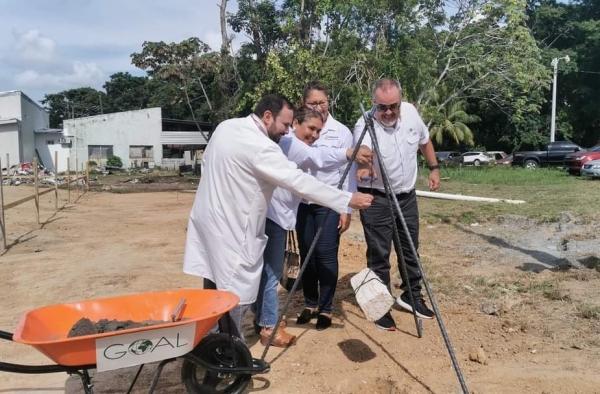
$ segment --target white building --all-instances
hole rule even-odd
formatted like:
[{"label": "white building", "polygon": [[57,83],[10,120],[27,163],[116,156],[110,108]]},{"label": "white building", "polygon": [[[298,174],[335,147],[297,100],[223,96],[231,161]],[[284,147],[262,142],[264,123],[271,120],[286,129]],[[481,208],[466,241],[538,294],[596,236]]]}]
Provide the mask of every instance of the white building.
[{"label": "white building", "polygon": [[54,152],[58,152],[59,160],[63,163],[61,168],[66,169],[66,158],[69,154],[68,147],[60,144],[59,139],[62,130],[49,129],[49,115],[40,105],[31,99],[21,91],[0,92],[0,159],[4,168],[26,162],[32,162],[36,155],[42,165],[54,171]]},{"label": "white building", "polygon": [[93,161],[99,164],[106,164],[107,159],[112,156],[118,156],[122,160],[123,168],[159,166],[163,168],[177,168],[181,165],[190,165],[194,163],[195,157],[195,151],[204,149],[207,143],[208,134],[212,129],[212,125],[205,123],[198,124],[203,130],[198,132],[198,126],[195,122],[167,119],[162,119],[161,108],[153,108],[72,119],[63,121],[63,139],[70,147],[71,169],[75,169],[75,162],[79,163],[80,169],[82,164],[88,161]]}]

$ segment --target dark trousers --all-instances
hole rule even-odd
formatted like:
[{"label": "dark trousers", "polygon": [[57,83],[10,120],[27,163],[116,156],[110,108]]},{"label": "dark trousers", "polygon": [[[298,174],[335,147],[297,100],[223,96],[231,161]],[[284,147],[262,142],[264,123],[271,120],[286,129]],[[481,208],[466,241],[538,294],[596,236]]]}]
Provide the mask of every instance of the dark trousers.
[{"label": "dark trousers", "polygon": [[[301,203],[298,211],[296,229],[298,237],[298,245],[302,263],[307,265],[302,278],[306,308],[317,308],[322,313],[332,313],[334,296],[337,284],[339,268],[338,258],[339,240],[340,236],[338,227],[340,215],[328,208],[319,205]],[[310,247],[319,228],[325,222],[322,233],[317,242],[316,247],[309,261],[305,261]],[[323,222],[328,211],[330,211],[327,221]]]},{"label": "dark trousers", "polygon": [[[360,211],[360,216],[364,231],[367,248],[366,256],[368,265],[390,289],[390,264],[389,260],[393,238],[393,225],[399,229],[401,248],[408,274],[408,282],[400,268],[400,260],[399,245],[393,244],[398,258],[398,268],[402,277],[401,291],[406,292],[411,290],[415,298],[422,298],[421,291],[421,276],[417,261],[410,248],[406,234],[398,217],[396,207],[392,216],[390,212],[390,206],[385,193],[367,188],[359,188],[360,192],[374,194],[374,199],[370,208]],[[410,235],[416,250],[418,250],[419,226],[419,214],[415,190],[396,195]]]},{"label": "dark trousers", "polygon": [[[245,314],[251,306],[249,304],[239,305],[239,304],[220,318],[215,326],[209,331],[212,333],[220,332],[221,333],[230,333],[234,336],[244,339],[242,328],[242,322]],[[217,285],[209,279],[204,278],[203,283],[203,288],[206,289],[217,290]]]}]

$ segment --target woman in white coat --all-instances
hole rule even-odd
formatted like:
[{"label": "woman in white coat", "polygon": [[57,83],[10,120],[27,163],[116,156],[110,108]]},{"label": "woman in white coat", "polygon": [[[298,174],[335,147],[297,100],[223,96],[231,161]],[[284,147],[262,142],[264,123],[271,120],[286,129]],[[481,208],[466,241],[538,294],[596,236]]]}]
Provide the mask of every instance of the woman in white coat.
[{"label": "woman in white coat", "polygon": [[[260,286],[256,302],[252,308],[255,315],[254,322],[256,333],[260,334],[261,344],[266,345],[278,318],[278,298],[277,287],[283,273],[283,262],[285,247],[286,234],[295,228],[296,217],[301,198],[282,188],[276,188],[267,213],[266,228],[265,232],[268,237],[264,255],[264,263]],[[352,153],[353,149],[321,147],[309,148],[318,139],[324,123],[323,115],[316,110],[306,107],[300,107],[294,113],[293,132],[283,138],[280,143],[283,153],[300,168],[306,171],[310,169],[320,170],[339,167],[347,162]],[[286,332],[283,321],[273,339],[272,345],[278,347],[286,347],[292,345],[297,337]],[[362,161],[370,161],[372,153],[361,151],[357,160]]]},{"label": "woman in white coat", "polygon": [[230,119],[220,123],[213,134],[202,159],[204,168],[188,223],[183,270],[187,274],[204,277],[205,287],[229,291],[241,298],[238,306],[229,313],[236,327],[222,327],[241,337],[241,322],[245,312],[256,299],[262,270],[264,249],[267,241],[265,234],[266,214],[274,189],[279,186],[303,197],[331,207],[338,212],[344,212],[349,207],[363,209],[368,207],[372,199],[370,195],[359,193],[351,194],[323,184],[301,170],[284,155],[277,144],[283,135],[287,134],[293,118],[292,108],[288,100],[280,95],[267,95],[260,100],[253,114],[245,118]]}]

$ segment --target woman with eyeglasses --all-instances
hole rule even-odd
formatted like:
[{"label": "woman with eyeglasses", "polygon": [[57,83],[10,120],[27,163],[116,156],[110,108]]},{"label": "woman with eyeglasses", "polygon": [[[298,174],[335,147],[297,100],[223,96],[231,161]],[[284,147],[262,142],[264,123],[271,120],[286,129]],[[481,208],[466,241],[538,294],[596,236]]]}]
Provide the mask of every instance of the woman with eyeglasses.
[{"label": "woman with eyeglasses", "polygon": [[[331,326],[332,320],[333,302],[337,284],[339,268],[338,255],[340,235],[350,226],[351,210],[341,215],[331,211],[325,222],[325,217],[330,210],[323,206],[304,200],[299,206],[296,228],[298,236],[300,256],[304,264],[308,264],[302,277],[305,302],[305,308],[298,317],[297,324],[306,324],[316,317],[316,330],[324,330]],[[316,81],[312,81],[305,86],[303,93],[303,104],[318,111],[323,115],[325,122],[319,139],[314,145],[349,149],[354,146],[352,134],[348,128],[333,118],[329,110],[329,99],[327,90],[323,83]],[[324,183],[337,187],[347,164],[341,164],[340,166],[326,170],[316,170],[312,169],[308,172]],[[309,262],[305,259],[317,231],[324,223],[324,228]],[[356,190],[356,182],[355,177],[351,172],[345,180],[342,189],[346,191]]]}]

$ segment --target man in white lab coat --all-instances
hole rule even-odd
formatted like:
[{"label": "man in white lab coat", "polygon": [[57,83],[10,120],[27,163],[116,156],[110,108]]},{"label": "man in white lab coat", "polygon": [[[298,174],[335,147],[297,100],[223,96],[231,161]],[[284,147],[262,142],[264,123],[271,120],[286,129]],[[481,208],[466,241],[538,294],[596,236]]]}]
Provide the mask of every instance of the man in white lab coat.
[{"label": "man in white lab coat", "polygon": [[214,132],[203,157],[204,170],[189,219],[183,270],[187,274],[204,277],[205,288],[213,288],[234,292],[240,299],[239,305],[230,314],[235,327],[220,327],[241,337],[241,322],[246,311],[255,300],[259,286],[263,262],[263,253],[267,240],[265,233],[266,214],[274,189],[279,186],[307,199],[329,207],[340,213],[346,212],[348,208],[364,209],[370,206],[373,197],[362,193],[351,194],[324,184],[296,167],[283,153],[277,144],[283,135],[287,134],[293,118],[293,110],[288,100],[280,95],[267,95],[261,99],[253,113],[247,117],[227,120],[221,123]]}]

